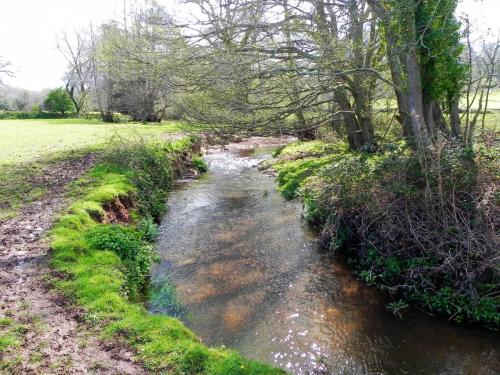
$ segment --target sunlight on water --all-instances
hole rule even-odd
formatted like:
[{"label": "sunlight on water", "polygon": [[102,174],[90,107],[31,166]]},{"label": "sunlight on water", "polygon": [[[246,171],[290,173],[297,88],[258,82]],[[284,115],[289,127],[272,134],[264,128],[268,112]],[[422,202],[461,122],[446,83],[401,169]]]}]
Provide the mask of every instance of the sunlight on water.
[{"label": "sunlight on water", "polygon": [[168,212],[160,229],[159,248],[162,261],[155,271],[155,280],[169,274],[185,312],[181,319],[209,345],[223,345],[237,349],[247,356],[274,364],[297,374],[497,374],[500,367],[500,339],[492,333],[450,325],[417,312],[410,312],[403,321],[386,312],[383,296],[356,280],[350,269],[328,257],[315,245],[315,235],[301,220],[301,206],[299,202],[286,202],[276,191],[273,179],[257,171],[255,167],[265,156],[251,157],[251,151],[235,152],[215,152],[206,156],[211,171],[199,180],[179,184],[169,197]]}]

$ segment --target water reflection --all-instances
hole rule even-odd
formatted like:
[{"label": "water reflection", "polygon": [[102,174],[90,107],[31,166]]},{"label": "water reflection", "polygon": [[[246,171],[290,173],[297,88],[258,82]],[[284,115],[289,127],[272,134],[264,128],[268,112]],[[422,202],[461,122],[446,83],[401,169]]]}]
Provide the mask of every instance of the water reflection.
[{"label": "water reflection", "polygon": [[275,364],[297,374],[498,374],[500,369],[498,337],[487,332],[457,327],[415,312],[402,321],[387,313],[381,295],[357,281],[346,267],[326,257],[315,245],[314,236],[300,219],[300,203],[284,201],[275,190],[274,180],[253,168],[260,160],[247,153],[218,152],[207,156],[211,171],[202,179],[178,186],[169,198],[169,210],[161,227],[159,245],[162,262],[155,271],[155,278],[169,273],[187,313],[182,320],[210,345],[224,345],[238,349],[246,356]]}]

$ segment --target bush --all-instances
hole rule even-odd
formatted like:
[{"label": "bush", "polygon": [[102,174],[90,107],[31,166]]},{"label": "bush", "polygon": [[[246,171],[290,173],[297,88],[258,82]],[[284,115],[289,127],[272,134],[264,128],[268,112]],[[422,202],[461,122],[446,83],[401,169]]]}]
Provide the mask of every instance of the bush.
[{"label": "bush", "polygon": [[68,93],[64,88],[57,88],[48,92],[47,97],[45,100],[44,105],[52,112],[58,112],[63,115],[68,112],[71,112],[74,108],[73,102],[72,102],[71,98]]},{"label": "bush", "polygon": [[202,156],[194,156],[192,159],[192,161],[194,165],[198,171],[203,173],[208,171],[208,166]]},{"label": "bush", "polygon": [[116,123],[126,123],[132,121],[131,117],[129,115],[120,113],[118,112],[106,112],[100,116],[103,122]]},{"label": "bush", "polygon": [[0,111],[0,120],[28,119],[53,119],[72,118],[76,115],[67,113],[63,115],[59,113],[46,112],[42,111],[25,112],[17,111]]},{"label": "bush", "polygon": [[[475,153],[469,148],[451,142],[439,145],[419,154],[411,153],[400,145],[385,145],[377,154],[346,153],[329,156],[307,157],[303,159],[277,161],[279,187],[286,197],[301,196],[305,205],[304,215],[307,220],[322,226],[322,243],[333,251],[340,251],[348,257],[356,260],[363,279],[403,296],[429,310],[450,316],[457,322],[467,321],[480,323],[491,328],[500,327],[499,294],[500,275],[498,265],[499,254],[498,233],[500,215],[497,182],[498,170],[497,157],[492,148],[485,148]],[[286,147],[280,154],[287,154]]]},{"label": "bush", "polygon": [[87,112],[83,114],[83,117],[88,120],[96,120],[101,121],[102,119],[102,117],[101,112]]},{"label": "bush", "polygon": [[89,246],[93,250],[98,250],[102,251],[107,250],[115,252],[121,259],[125,268],[124,273],[127,279],[126,287],[128,296],[132,300],[136,300],[140,293],[144,291],[150,279],[152,264],[159,260],[154,248],[143,240],[143,233],[135,228],[118,225],[105,224],[93,227],[85,232],[85,238]]},{"label": "bush", "polygon": [[119,166],[129,171],[128,173],[131,180],[136,189],[136,199],[140,214],[144,217],[149,217],[159,220],[165,209],[165,203],[172,180],[172,174],[171,166],[173,155],[169,154],[168,146],[157,144],[149,144],[140,143],[136,144],[117,144],[105,159],[108,163]]},{"label": "bush", "polygon": [[166,199],[172,182],[173,176],[181,173],[180,169],[184,168],[191,160],[191,155],[186,149],[198,149],[198,141],[193,137],[170,144],[151,143],[147,144],[141,142],[132,144],[117,142],[105,158],[108,163],[126,169],[131,180],[136,189],[136,200],[141,216],[158,220],[164,212]]}]

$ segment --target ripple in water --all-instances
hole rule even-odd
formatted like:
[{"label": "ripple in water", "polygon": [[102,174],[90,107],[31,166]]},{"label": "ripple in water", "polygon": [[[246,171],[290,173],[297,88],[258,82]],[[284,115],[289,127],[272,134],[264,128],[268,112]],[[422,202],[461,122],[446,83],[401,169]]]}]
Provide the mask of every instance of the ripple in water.
[{"label": "ripple in water", "polygon": [[246,356],[279,366],[295,374],[499,374],[500,342],[498,336],[488,332],[451,325],[412,311],[402,321],[386,312],[383,296],[356,280],[349,269],[325,256],[316,246],[313,233],[300,219],[301,203],[285,201],[276,191],[273,179],[257,171],[255,167],[264,157],[250,157],[250,152],[238,152],[219,152],[207,155],[210,172],[201,179],[176,186],[169,199],[168,211],[161,225],[158,248],[163,262],[155,270],[154,278],[160,280],[167,274],[175,286],[184,311],[182,320],[208,344],[235,348]]}]

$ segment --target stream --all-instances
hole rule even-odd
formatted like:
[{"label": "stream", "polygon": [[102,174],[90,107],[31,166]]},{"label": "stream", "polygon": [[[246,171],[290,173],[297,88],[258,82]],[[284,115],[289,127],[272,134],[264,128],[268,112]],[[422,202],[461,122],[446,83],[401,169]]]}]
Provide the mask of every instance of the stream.
[{"label": "stream", "polygon": [[500,374],[500,338],[497,334],[474,328],[457,326],[417,311],[406,311],[402,320],[387,311],[385,295],[357,280],[349,267],[332,259],[319,248],[315,241],[316,233],[301,220],[301,202],[284,200],[276,190],[274,179],[258,171],[255,166],[271,154],[268,148],[254,150],[209,151],[205,157],[210,171],[199,179],[177,183],[169,198],[168,211],[161,225],[158,246],[161,262],[155,269],[153,280],[162,280],[167,274],[171,278],[185,312],[179,318],[208,345],[229,347],[237,350],[245,356],[278,366],[294,374]]}]

